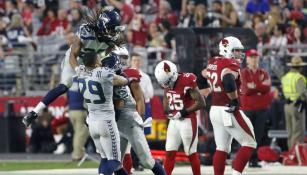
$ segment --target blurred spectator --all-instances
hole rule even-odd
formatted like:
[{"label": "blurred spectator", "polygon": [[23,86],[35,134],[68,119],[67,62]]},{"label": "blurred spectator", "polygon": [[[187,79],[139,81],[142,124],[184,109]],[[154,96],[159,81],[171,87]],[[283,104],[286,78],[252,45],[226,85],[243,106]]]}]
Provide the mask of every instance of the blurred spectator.
[{"label": "blurred spectator", "polygon": [[286,17],[288,21],[294,20],[298,22],[299,23],[304,23],[306,18],[305,15],[302,10],[303,10],[303,0],[292,0],[291,2],[292,4],[292,8],[289,10],[286,9],[284,13],[285,13],[285,17]]},{"label": "blurred spectator", "polygon": [[69,112],[69,116],[74,132],[73,141],[73,145],[72,160],[81,160],[85,153],[85,144],[88,138],[89,134],[88,128],[87,128],[85,124],[87,115],[87,112],[85,108],[83,103],[84,101],[83,97],[79,90],[77,77],[74,77],[72,86],[67,93]]},{"label": "blurred spectator", "polygon": [[246,12],[251,14],[260,13],[264,14],[268,12],[270,10],[270,6],[268,0],[249,0],[246,6]]},{"label": "blurred spectator", "polygon": [[195,27],[207,27],[212,21],[208,18],[207,14],[207,10],[205,5],[201,3],[197,5],[195,9],[195,13],[194,17],[195,23]]},{"label": "blurred spectator", "polygon": [[31,41],[30,35],[26,28],[23,26],[22,19],[21,15],[17,14],[14,14],[12,17],[11,22],[7,29],[6,34],[8,40],[12,45],[14,47],[18,47],[23,46],[25,45],[21,43],[26,43]]},{"label": "blurred spectator", "polygon": [[282,20],[280,7],[278,3],[277,1],[277,3],[273,3],[271,6],[271,8],[268,14],[267,19],[267,28],[266,32],[269,33],[271,33],[274,27],[278,24],[283,22]]},{"label": "blurred spectator", "polygon": [[208,12],[207,16],[211,19],[212,23],[211,22],[210,27],[221,27],[221,23],[220,18],[222,14],[223,10],[223,6],[222,1],[218,0],[214,0],[212,4],[212,10]]},{"label": "blurred spectator", "polygon": [[74,33],[76,33],[77,32],[80,25],[81,25],[83,16],[81,10],[79,9],[73,9],[72,11],[71,9],[71,14],[72,18],[71,23],[71,29],[72,27],[71,31]]},{"label": "blurred spectator", "polygon": [[[302,37],[303,39],[301,30],[299,26],[295,26],[297,27],[294,27],[293,32],[289,34],[288,33],[287,41],[288,43],[286,44],[291,44],[299,46],[299,45],[303,43],[302,39]],[[300,48],[289,48],[288,50],[289,52],[298,54],[304,52],[302,51],[307,49]]]},{"label": "blurred spectator", "polygon": [[223,12],[221,16],[218,17],[221,19],[221,27],[227,28],[228,27],[239,27],[240,25],[237,12],[235,10],[232,3],[230,1],[226,1],[223,5]]},{"label": "blurred spectator", "polygon": [[58,20],[56,11],[54,10],[49,9],[47,12],[47,15],[44,19],[42,24],[37,33],[37,35],[41,36],[44,35],[49,35],[53,33],[51,32],[54,32],[59,25],[59,20]]},{"label": "blurred spectator", "polygon": [[57,27],[56,26],[56,30],[55,32],[60,35],[67,35],[70,31],[71,33],[71,25],[67,18],[67,14],[66,10],[62,9],[58,10],[58,15],[57,13],[59,23]]},{"label": "blurred spectator", "polygon": [[286,128],[288,132],[288,149],[290,149],[297,143],[304,143],[305,121],[305,116],[307,96],[306,84],[307,82],[305,77],[302,73],[303,67],[307,65],[307,63],[302,61],[301,57],[295,56],[291,58],[291,62],[286,64],[291,67],[290,71],[283,76],[281,80],[283,93],[286,100],[286,104],[284,106],[285,115],[286,123]]},{"label": "blurred spectator", "polygon": [[53,117],[46,107],[42,112],[38,118],[38,119],[32,126],[32,132],[30,140],[30,151],[34,153],[52,153],[57,147],[55,141],[53,137],[53,133],[51,127],[51,121]]},{"label": "blurred spectator", "polygon": [[167,20],[172,27],[173,27],[177,26],[178,20],[176,15],[172,10],[170,5],[168,1],[164,0],[161,0],[159,6],[158,14],[157,15],[155,21],[158,25],[160,23],[164,20]]},{"label": "blurred spectator", "polygon": [[285,47],[287,44],[287,39],[285,35],[286,31],[285,26],[284,24],[279,24],[274,26],[273,36],[271,37],[269,45],[273,47],[272,52],[272,54],[280,56],[284,56],[285,54],[286,49]]},{"label": "blurred spectator", "polygon": [[132,33],[132,43],[134,46],[145,47],[147,43],[147,29],[148,27],[142,15],[141,14],[138,14],[134,15],[132,20],[129,25],[129,29]]},{"label": "blurred spectator", "polygon": [[163,35],[161,33],[158,29],[158,27],[156,23],[152,22],[149,26],[148,37],[148,47],[152,47],[157,48],[163,47],[164,41]]},{"label": "blurred spectator", "polygon": [[[254,131],[257,144],[257,147],[262,146],[262,140],[265,134],[265,124],[268,119],[267,114],[267,110],[269,106],[272,99],[272,95],[270,93],[271,86],[271,82],[269,74],[266,70],[259,68],[259,55],[256,49],[251,49],[246,52],[247,65],[248,66],[241,71],[241,85],[242,95],[240,99],[241,108],[250,120],[254,127]],[[250,161],[250,167],[260,167],[259,163],[258,165],[257,148],[253,154]]]},{"label": "blurred spectator", "polygon": [[171,25],[167,20],[163,20],[160,24],[159,26],[162,33],[164,37],[164,47],[171,49],[175,49],[176,45],[175,44],[175,39],[173,33],[169,30],[171,29]]},{"label": "blurred spectator", "polygon": [[72,140],[71,138],[72,134],[69,130],[69,119],[66,117],[59,117],[61,118],[56,118],[52,120],[51,124],[53,135],[55,141],[57,146],[55,151],[52,153],[57,154],[70,153],[71,151]]},{"label": "blurred spectator", "polygon": [[182,14],[180,17],[178,27],[195,27],[195,16],[194,18],[195,12],[195,7],[196,5],[194,0],[188,0],[187,3],[186,7],[187,11],[184,16]]},{"label": "blurred spectator", "polygon": [[14,14],[18,14],[19,13],[18,11],[17,4],[17,0],[6,0],[5,3],[5,8],[6,18],[7,16],[10,20]]}]

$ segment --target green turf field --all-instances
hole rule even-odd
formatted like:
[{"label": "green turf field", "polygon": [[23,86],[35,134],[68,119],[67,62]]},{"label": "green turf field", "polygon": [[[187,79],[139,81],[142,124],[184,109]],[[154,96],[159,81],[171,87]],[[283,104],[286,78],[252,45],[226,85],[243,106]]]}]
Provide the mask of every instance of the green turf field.
[{"label": "green turf field", "polygon": [[24,170],[30,170],[49,169],[65,169],[84,168],[96,168],[98,167],[98,163],[91,161],[86,161],[79,167],[77,166],[78,162],[10,162],[4,163],[0,162],[0,171],[5,171]]}]

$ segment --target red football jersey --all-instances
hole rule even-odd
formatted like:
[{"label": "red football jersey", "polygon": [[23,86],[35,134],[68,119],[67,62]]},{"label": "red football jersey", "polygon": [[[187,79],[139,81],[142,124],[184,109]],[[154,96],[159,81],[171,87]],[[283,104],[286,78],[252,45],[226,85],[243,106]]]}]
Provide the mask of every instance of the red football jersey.
[{"label": "red football jersey", "polygon": [[237,60],[228,58],[216,57],[213,58],[209,59],[209,60],[207,68],[208,84],[209,83],[211,87],[212,99],[212,105],[220,106],[224,106],[228,104],[229,104],[230,100],[225,91],[224,92],[224,87],[222,82],[222,78],[224,75],[226,68],[227,68],[235,72],[236,84],[238,89],[238,93],[239,93],[240,81],[240,64]]},{"label": "red football jersey", "polygon": [[[168,100],[169,108],[171,113],[175,115],[176,113],[184,108],[187,108],[194,104],[195,102],[187,92],[188,89],[192,89],[196,87],[197,87],[196,76],[192,73],[179,73],[178,78],[174,86],[175,87],[171,89],[169,88],[165,89],[164,92]],[[186,117],[190,117],[197,116],[195,112],[191,113]]]}]

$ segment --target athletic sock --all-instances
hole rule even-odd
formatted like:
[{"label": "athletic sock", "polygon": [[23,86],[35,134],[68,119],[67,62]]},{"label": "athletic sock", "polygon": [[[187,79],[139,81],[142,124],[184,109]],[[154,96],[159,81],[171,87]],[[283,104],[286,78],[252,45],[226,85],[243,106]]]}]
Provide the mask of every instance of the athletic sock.
[{"label": "athletic sock", "polygon": [[176,151],[166,151],[166,159],[164,164],[164,168],[166,173],[166,175],[171,175],[174,168],[175,161]]},{"label": "athletic sock", "polygon": [[224,175],[225,167],[226,163],[227,153],[223,151],[216,150],[214,154],[213,161],[214,171],[214,175]]},{"label": "athletic sock", "polygon": [[[47,106],[51,103],[58,97],[68,91],[68,87],[67,86],[63,84],[60,84],[53,89],[48,92],[45,96],[42,101],[43,105],[44,103],[46,107]],[[38,112],[40,112],[39,110]]]},{"label": "athletic sock", "polygon": [[155,162],[154,167],[151,169],[154,174],[157,175],[166,175],[166,173],[162,166],[162,165],[157,162]]},{"label": "athletic sock", "polygon": [[123,165],[125,169],[128,173],[130,175],[131,175],[131,170],[133,165],[132,164],[132,160],[130,152],[129,154],[125,154],[123,161]]},{"label": "athletic sock", "polygon": [[193,173],[193,175],[201,175],[200,164],[199,156],[198,153],[194,153],[188,156],[189,158]]},{"label": "athletic sock", "polygon": [[250,158],[254,150],[254,148],[245,146],[242,146],[237,153],[235,159],[233,161],[232,165],[233,169],[240,173],[242,173],[242,172]]}]

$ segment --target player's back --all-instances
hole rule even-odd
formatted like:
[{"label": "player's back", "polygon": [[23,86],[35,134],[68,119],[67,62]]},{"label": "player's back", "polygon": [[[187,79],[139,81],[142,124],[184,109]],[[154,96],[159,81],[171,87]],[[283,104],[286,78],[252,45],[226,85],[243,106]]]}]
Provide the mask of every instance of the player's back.
[{"label": "player's back", "polygon": [[222,81],[222,77],[226,74],[227,69],[233,71],[236,79],[237,88],[239,88],[240,82],[240,76],[239,78],[240,70],[240,64],[237,60],[229,58],[216,57],[212,57],[214,58],[209,59],[207,69],[208,83],[209,83],[211,87],[212,99],[212,105],[219,106],[224,106],[228,104],[229,104],[230,100],[225,91],[224,88]]},{"label": "player's back", "polygon": [[87,24],[82,24],[79,28],[77,33],[76,35],[80,38],[82,45],[80,53],[81,58],[82,57],[82,53],[93,52],[93,51],[99,53],[104,52],[109,46],[104,42],[99,42],[97,38],[94,30]]},{"label": "player's back", "polygon": [[103,67],[98,67],[100,68],[96,68],[89,72],[83,72],[79,77],[79,87],[80,91],[83,95],[85,103],[87,104],[89,113],[89,117],[93,119],[107,120],[114,119],[115,117],[113,102],[113,81],[114,73],[111,69]]},{"label": "player's back", "polygon": [[[187,89],[195,88],[197,85],[196,80],[196,76],[192,73],[179,73],[178,77],[175,83],[174,88],[170,89],[170,88],[165,89],[165,93],[169,103],[169,107],[172,114],[174,114],[178,112],[184,108],[184,107],[187,108],[194,104],[195,102],[189,94]],[[192,113],[187,117],[192,117],[196,113]]]}]

